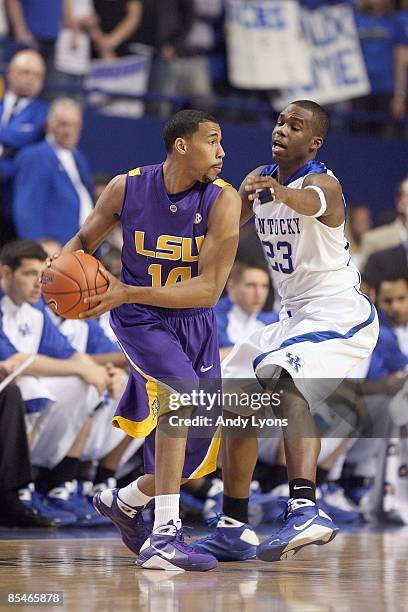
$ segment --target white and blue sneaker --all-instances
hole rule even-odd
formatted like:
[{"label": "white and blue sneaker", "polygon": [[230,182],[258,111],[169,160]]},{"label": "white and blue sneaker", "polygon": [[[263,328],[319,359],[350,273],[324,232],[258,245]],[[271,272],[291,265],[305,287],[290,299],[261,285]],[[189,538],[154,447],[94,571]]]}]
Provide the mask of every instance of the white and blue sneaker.
[{"label": "white and blue sneaker", "polygon": [[54,510],[66,512],[73,514],[76,518],[75,527],[92,527],[102,525],[109,523],[105,518],[100,516],[82,492],[82,486],[78,486],[77,481],[66,481],[60,486],[54,488],[47,493],[46,500],[47,505]]},{"label": "white and blue sneaker", "polygon": [[293,556],[302,548],[308,545],[313,544],[323,545],[333,540],[339,530],[328,515],[314,503],[308,500],[293,499],[289,499],[285,515],[284,523],[280,529],[261,544],[257,550],[257,556],[260,560],[267,561],[277,561],[289,558]]},{"label": "white and blue sneaker", "polygon": [[212,519],[216,517],[221,513],[223,501],[223,481],[218,478],[214,478],[211,483],[211,487],[208,491],[207,495],[202,511],[202,516],[205,521]]},{"label": "white and blue sneaker", "polygon": [[283,484],[277,486],[269,492],[259,493],[253,496],[250,500],[250,509],[251,507],[251,502],[260,506],[261,510],[262,518],[261,522],[265,523],[282,522],[282,521],[289,497],[289,484]]},{"label": "white and blue sneaker", "polygon": [[224,515],[219,515],[213,533],[193,542],[190,546],[197,552],[211,554],[219,561],[241,561],[251,559],[256,557],[257,546],[259,545],[259,540],[253,528],[248,524],[243,523]]},{"label": "white and blue sneaker", "polygon": [[360,518],[360,509],[350,501],[345,495],[343,488],[336,483],[329,483],[317,488],[316,493],[317,503],[320,508],[331,516],[338,523],[352,523],[356,521]]},{"label": "white and blue sneaker", "polygon": [[218,564],[214,555],[198,552],[185,542],[182,529],[181,521],[179,520],[175,523],[172,521],[155,529],[142,546],[138,557],[136,563],[146,569],[157,569],[173,571],[207,571],[216,568]]}]

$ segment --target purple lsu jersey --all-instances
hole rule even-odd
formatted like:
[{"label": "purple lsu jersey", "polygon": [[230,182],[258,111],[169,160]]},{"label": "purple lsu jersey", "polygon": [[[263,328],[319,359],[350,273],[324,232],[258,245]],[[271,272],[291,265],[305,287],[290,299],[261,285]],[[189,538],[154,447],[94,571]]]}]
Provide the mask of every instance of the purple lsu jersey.
[{"label": "purple lsu jersey", "polygon": [[[131,374],[125,391],[119,403],[112,423],[133,437],[145,437],[145,473],[154,473],[155,430],[160,414],[167,411],[168,387],[180,393],[188,392],[202,384],[203,379],[219,379],[221,375],[215,315],[211,308],[170,309],[134,304],[124,304],[111,311],[111,325],[128,360]],[[199,252],[205,237],[210,210],[221,190],[229,184],[220,179],[208,184],[198,182],[186,192],[169,196],[165,189],[162,164],[138,168],[128,173],[123,207],[121,213],[123,236],[122,263],[122,281],[129,285],[150,286],[165,286],[197,276]],[[183,477],[198,478],[215,469],[220,438],[197,438],[190,431],[187,442]]]},{"label": "purple lsu jersey", "polygon": [[199,254],[207,229],[207,220],[212,206],[221,190],[229,184],[220,179],[208,184],[198,182],[179,199],[173,202],[166,191],[163,176],[163,164],[140,167],[127,174],[125,197],[121,215],[123,234],[122,265],[122,279],[125,284],[157,287],[168,285],[197,276]]}]

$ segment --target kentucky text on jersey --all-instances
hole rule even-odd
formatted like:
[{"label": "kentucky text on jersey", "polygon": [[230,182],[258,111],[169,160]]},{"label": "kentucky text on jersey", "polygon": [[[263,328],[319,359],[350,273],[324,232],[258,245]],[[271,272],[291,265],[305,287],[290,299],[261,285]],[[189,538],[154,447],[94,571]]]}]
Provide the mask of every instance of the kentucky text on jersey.
[{"label": "kentucky text on jersey", "polygon": [[291,219],[276,219],[259,217],[255,215],[255,223],[258,234],[265,235],[268,231],[268,234],[277,236],[280,235],[293,235],[301,233],[300,222],[299,216]]},{"label": "kentucky text on jersey", "polygon": [[[291,311],[312,300],[336,295],[358,287],[360,282],[359,274],[350,257],[347,242],[344,235],[344,222],[337,227],[330,227],[314,217],[298,213],[285,204],[277,202],[267,202],[262,204],[257,202],[253,207],[255,218],[255,226],[264,250],[273,282],[281,298],[281,303],[287,310]],[[294,189],[302,189],[305,178],[310,174],[327,174],[335,178],[332,172],[322,163],[311,159],[285,181],[285,186]],[[277,164],[273,163],[262,170],[261,175],[277,178]]]}]

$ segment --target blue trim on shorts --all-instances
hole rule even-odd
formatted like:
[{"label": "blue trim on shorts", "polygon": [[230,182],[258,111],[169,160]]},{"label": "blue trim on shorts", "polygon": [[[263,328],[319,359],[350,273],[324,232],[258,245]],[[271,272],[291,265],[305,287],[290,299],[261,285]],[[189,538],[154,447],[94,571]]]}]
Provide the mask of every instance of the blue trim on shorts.
[{"label": "blue trim on shorts", "polygon": [[330,330],[318,332],[312,332],[293,337],[286,340],[277,348],[259,355],[253,361],[253,368],[255,370],[263,359],[269,355],[275,352],[295,344],[308,341],[314,343],[319,343],[327,340],[336,339],[346,339],[353,336],[362,329],[372,323],[375,317],[375,309],[369,298],[363,294],[360,294],[370,303],[371,309],[369,317],[362,323],[353,327],[345,334],[343,334]]}]

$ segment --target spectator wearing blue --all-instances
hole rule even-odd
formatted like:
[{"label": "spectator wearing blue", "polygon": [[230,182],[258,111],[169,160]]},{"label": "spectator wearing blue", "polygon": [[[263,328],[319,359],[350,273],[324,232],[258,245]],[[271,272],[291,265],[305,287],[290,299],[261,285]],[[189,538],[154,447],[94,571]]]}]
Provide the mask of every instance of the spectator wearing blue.
[{"label": "spectator wearing blue", "polygon": [[47,121],[46,138],[41,142],[25,149],[16,159],[16,168],[14,184],[13,215],[18,237],[36,240],[51,238],[63,244],[78,231],[93,207],[93,186],[91,173],[85,157],[77,148],[82,128],[82,110],[77,102],[68,98],[62,98],[51,103]]},{"label": "spectator wearing blue", "polygon": [[392,10],[389,0],[360,0],[355,11],[355,19],[367,71],[371,87],[371,94],[353,101],[353,111],[375,112],[390,116],[394,108],[395,78],[395,62],[397,53],[400,48],[406,45],[401,21],[398,15]]},{"label": "spectator wearing blue", "polygon": [[29,48],[37,50],[43,57],[47,65],[48,78],[52,77],[54,69],[54,57],[55,45],[64,17],[67,22],[72,13],[71,0],[6,0],[6,8],[8,17],[15,40],[14,46],[18,48]]},{"label": "spectator wearing blue", "polygon": [[17,153],[25,147],[38,141],[43,137],[48,106],[46,102],[38,98],[43,86],[45,75],[45,65],[43,59],[36,51],[26,50],[15,54],[8,67],[7,86],[4,97],[0,104],[0,170],[1,192],[0,227],[0,247],[15,236],[12,220],[12,178],[14,167],[14,159]]},{"label": "spectator wearing blue", "polygon": [[237,261],[232,268],[227,285],[227,295],[219,300],[215,308],[221,359],[225,358],[232,349],[235,343],[255,331],[278,320],[277,314],[271,311],[267,312],[262,311],[269,293],[269,276],[266,264],[261,261],[245,263]]}]

